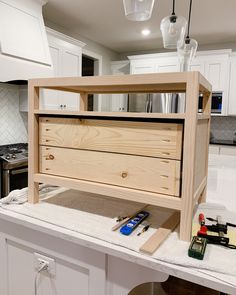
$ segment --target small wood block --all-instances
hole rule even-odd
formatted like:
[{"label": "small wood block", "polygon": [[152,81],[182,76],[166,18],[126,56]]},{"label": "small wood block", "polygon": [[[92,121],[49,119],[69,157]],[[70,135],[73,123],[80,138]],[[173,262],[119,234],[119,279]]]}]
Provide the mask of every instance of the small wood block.
[{"label": "small wood block", "polygon": [[139,250],[148,254],[153,254],[156,250],[161,244],[169,235],[176,227],[179,224],[180,220],[180,214],[179,212],[175,212],[162,224],[160,228],[158,228],[154,234],[143,244]]}]

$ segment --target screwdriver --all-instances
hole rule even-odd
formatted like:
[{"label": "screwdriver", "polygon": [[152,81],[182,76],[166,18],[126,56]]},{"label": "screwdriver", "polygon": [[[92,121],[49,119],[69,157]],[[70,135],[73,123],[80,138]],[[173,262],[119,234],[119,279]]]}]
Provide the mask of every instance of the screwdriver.
[{"label": "screwdriver", "polygon": [[141,236],[140,235],[148,230],[151,224],[149,224],[145,226],[137,235],[137,236]]}]

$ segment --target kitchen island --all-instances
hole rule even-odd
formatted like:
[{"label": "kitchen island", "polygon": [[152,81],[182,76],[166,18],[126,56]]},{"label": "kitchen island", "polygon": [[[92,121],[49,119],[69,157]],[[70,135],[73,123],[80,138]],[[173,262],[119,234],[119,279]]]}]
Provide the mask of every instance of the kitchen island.
[{"label": "kitchen island", "polygon": [[0,257],[1,261],[0,270],[0,294],[4,295],[17,294],[32,294],[33,290],[34,278],[36,274],[35,265],[35,253],[39,253],[47,257],[53,258],[56,263],[56,275],[52,277],[42,274],[38,288],[40,294],[54,294],[63,295],[67,293],[71,295],[78,294],[79,289],[82,294],[95,295],[127,295],[134,287],[147,282],[164,282],[170,275],[229,294],[236,294],[236,288],[231,285],[230,281],[227,283],[206,274],[196,269],[172,264],[157,260],[143,254],[135,252],[124,247],[119,246],[60,227],[41,220],[30,217],[5,209],[0,209]]}]

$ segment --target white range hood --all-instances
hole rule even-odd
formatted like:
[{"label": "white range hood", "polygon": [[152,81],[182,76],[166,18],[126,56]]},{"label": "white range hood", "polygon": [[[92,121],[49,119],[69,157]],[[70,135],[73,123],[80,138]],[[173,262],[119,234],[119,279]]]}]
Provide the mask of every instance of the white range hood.
[{"label": "white range hood", "polygon": [[52,66],[48,43],[42,13],[42,6],[48,1],[36,0],[0,0],[0,82],[4,82],[14,80],[27,80],[33,78],[49,77],[52,76]]}]

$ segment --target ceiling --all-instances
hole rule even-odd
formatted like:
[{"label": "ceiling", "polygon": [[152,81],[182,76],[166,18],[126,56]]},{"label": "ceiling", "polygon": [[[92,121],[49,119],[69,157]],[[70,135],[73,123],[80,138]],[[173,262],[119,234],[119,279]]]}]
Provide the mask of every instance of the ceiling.
[{"label": "ceiling", "polygon": [[[119,53],[147,50],[156,50],[163,47],[160,29],[160,20],[171,13],[172,0],[156,0],[151,19],[144,22],[134,22],[130,21],[125,18],[122,0],[51,0],[44,6],[43,13],[45,18],[54,23],[63,27],[73,33],[79,34]],[[236,41],[236,18],[235,14],[236,8],[236,0],[194,0],[192,8],[191,33],[190,35],[198,41],[200,45],[229,42]],[[176,14],[187,17],[188,11],[189,0],[176,0]],[[141,30],[147,28],[151,30],[151,34],[145,37],[140,34]]]}]

